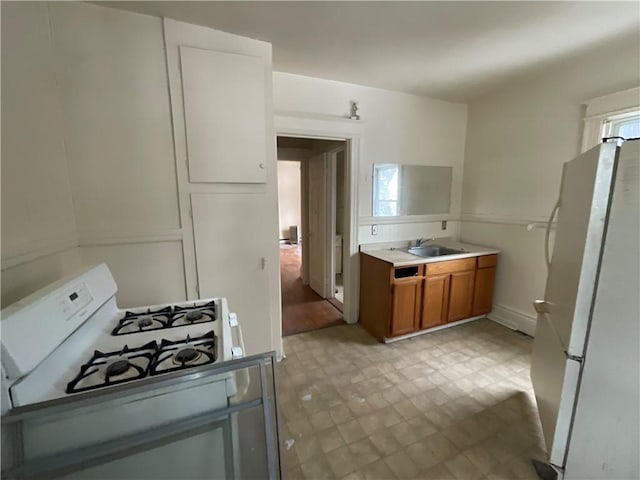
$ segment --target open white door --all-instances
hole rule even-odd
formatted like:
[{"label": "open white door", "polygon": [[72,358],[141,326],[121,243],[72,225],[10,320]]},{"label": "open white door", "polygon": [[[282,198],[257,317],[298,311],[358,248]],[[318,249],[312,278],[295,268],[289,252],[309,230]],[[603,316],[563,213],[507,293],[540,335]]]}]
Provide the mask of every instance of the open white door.
[{"label": "open white door", "polygon": [[326,177],[327,165],[327,155],[323,153],[310,158],[308,162],[309,228],[308,243],[302,247],[307,249],[309,261],[309,286],[317,293],[325,299],[328,295],[326,260],[327,252],[326,232],[327,222],[327,181]]}]

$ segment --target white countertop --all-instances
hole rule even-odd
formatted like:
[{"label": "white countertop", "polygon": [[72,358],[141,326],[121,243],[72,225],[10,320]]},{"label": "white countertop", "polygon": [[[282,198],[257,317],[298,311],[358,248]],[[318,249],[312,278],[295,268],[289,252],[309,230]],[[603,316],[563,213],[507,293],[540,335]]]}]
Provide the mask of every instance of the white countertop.
[{"label": "white countertop", "polygon": [[371,245],[365,250],[361,249],[361,252],[384,261],[391,264],[395,267],[407,266],[460,259],[499,253],[498,249],[453,241],[445,238],[429,242],[427,244],[441,245],[450,248],[464,251],[459,254],[446,255],[434,257],[420,257],[395,248],[377,249],[371,249]]}]

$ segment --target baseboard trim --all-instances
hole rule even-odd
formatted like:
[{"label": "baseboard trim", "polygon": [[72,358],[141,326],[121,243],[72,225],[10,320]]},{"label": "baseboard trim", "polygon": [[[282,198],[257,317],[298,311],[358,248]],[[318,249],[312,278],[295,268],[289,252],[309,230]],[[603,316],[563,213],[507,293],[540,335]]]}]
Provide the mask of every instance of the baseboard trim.
[{"label": "baseboard trim", "polygon": [[435,327],[395,337],[383,337],[383,343],[387,344],[402,340],[408,339],[414,337],[431,333],[441,330],[450,328],[485,318],[484,314],[479,316],[473,317],[466,319],[449,323]]},{"label": "baseboard trim", "polygon": [[536,317],[504,305],[494,304],[492,312],[486,316],[491,320],[507,327],[513,330],[519,330],[531,336],[535,336],[536,324]]}]

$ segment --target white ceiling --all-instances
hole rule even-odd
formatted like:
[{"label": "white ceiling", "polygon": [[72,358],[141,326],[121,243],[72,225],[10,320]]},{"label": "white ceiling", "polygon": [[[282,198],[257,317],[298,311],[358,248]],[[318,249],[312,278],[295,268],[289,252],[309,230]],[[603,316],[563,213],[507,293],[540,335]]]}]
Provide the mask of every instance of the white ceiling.
[{"label": "white ceiling", "polygon": [[283,2],[187,2],[144,1],[140,2],[96,2],[107,6],[176,19],[270,42],[273,46],[274,70],[383,88],[456,101],[467,101],[525,71],[566,59],[595,46],[624,37],[628,39],[635,35],[640,45],[640,2],[312,2],[303,1]]}]

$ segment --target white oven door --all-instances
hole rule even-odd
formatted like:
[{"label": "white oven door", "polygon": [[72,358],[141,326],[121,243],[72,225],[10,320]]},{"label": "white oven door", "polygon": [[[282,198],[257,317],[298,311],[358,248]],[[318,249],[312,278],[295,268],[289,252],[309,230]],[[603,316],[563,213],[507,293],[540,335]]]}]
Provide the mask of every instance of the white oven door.
[{"label": "white oven door", "polygon": [[[12,454],[10,469],[3,464],[2,478],[63,478],[102,479],[107,478],[130,479],[192,479],[280,478],[274,369],[276,357],[271,353],[241,359],[148,379],[130,385],[101,390],[13,410],[3,420],[3,429],[15,435],[14,442],[21,444]],[[240,371],[250,379],[250,387],[241,395],[227,396],[229,378],[237,377]]]}]

